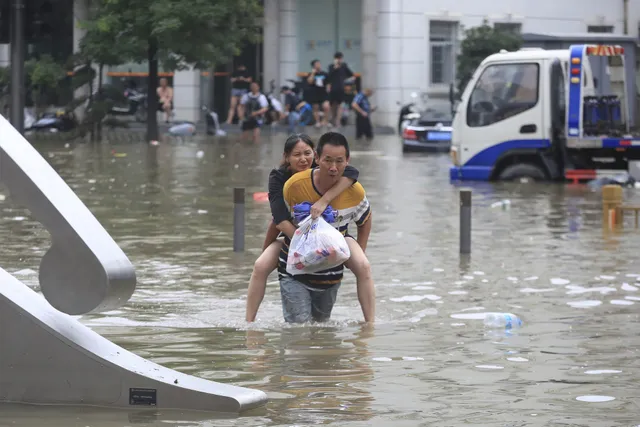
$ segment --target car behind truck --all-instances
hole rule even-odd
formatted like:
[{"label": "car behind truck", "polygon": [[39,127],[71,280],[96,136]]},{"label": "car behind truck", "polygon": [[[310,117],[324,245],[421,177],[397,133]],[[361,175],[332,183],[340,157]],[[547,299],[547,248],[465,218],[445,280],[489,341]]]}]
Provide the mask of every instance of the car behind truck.
[{"label": "car behind truck", "polygon": [[[502,51],[485,59],[474,73],[462,96],[454,117],[451,155],[454,165],[450,170],[450,180],[472,180],[481,181],[498,180],[571,181],[590,180],[602,176],[618,175],[629,170],[629,163],[640,159],[640,136],[631,132],[626,67],[636,64],[625,64],[624,49],[616,45],[587,45],[581,44],[562,50],[525,49],[515,52]],[[599,82],[593,76],[592,67],[599,65],[599,61],[605,61],[608,81]]]}]

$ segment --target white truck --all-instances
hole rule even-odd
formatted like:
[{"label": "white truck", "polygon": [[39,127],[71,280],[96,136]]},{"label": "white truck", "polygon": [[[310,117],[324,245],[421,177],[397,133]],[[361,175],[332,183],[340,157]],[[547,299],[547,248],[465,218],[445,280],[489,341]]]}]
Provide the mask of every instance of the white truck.
[{"label": "white truck", "polygon": [[[574,45],[565,50],[524,49],[514,52],[502,51],[486,58],[477,69],[467,85],[457,106],[453,124],[451,156],[454,164],[450,171],[451,181],[529,180],[540,181],[590,180],[602,176],[618,175],[623,171],[628,171],[630,163],[640,159],[640,137],[631,134],[624,53],[624,49],[616,45]],[[606,94],[596,95],[599,82],[593,77],[592,66],[601,66],[603,60],[607,71]]]}]

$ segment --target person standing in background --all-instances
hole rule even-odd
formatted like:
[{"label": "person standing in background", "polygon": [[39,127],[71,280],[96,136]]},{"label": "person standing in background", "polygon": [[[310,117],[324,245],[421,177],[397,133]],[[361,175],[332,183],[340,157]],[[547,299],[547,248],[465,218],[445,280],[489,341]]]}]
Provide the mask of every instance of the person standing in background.
[{"label": "person standing in background", "polygon": [[372,107],[369,99],[373,94],[373,90],[369,88],[365,88],[362,92],[358,93],[354,98],[351,106],[356,113],[356,139],[360,139],[363,135],[370,141],[373,137],[373,130],[370,118],[371,112],[375,111],[375,107]]},{"label": "person standing in background", "polygon": [[[230,102],[230,106],[226,123],[231,125],[237,108],[242,108],[238,104],[242,97],[249,92],[250,85],[252,81],[252,78],[246,68],[243,64],[239,64],[236,70],[231,77],[232,86]],[[238,114],[239,118],[242,114]]]},{"label": "person standing in background", "polygon": [[345,82],[348,81],[353,80],[354,74],[348,66],[343,60],[343,54],[337,51],[334,55],[334,62],[329,66],[328,73],[328,81],[327,88],[329,95],[329,99],[332,117],[331,121],[334,126],[337,126],[342,115],[342,105],[345,100]]},{"label": "person standing in background", "polygon": [[[312,106],[315,122],[315,126],[318,128],[322,126],[328,126],[328,118],[330,109],[327,92],[327,73],[322,70],[321,62],[317,59],[315,59],[311,62],[312,70],[307,79],[308,87],[305,96],[305,100]],[[325,114],[321,120],[320,116],[320,110]]]},{"label": "person standing in background", "polygon": [[173,108],[173,99],[174,93],[172,88],[168,84],[168,80],[165,78],[161,78],[159,87],[157,89],[157,93],[159,102],[158,107],[158,111],[164,112],[165,118],[165,123],[169,123]]},{"label": "person standing in background", "polygon": [[269,104],[265,95],[261,93],[259,84],[253,81],[250,85],[250,91],[241,97],[240,103],[242,107],[239,112],[240,114],[241,125],[244,137],[247,138],[249,132],[253,132],[253,143],[260,143],[260,129],[264,120],[264,114],[268,112],[269,108]]}]

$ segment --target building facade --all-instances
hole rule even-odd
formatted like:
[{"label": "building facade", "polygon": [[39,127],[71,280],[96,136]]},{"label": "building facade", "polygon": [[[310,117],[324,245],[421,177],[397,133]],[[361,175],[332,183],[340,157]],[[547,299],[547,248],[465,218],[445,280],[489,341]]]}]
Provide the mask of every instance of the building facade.
[{"label": "building facade", "polygon": [[[485,22],[508,30],[525,33],[569,33],[610,32],[638,37],[638,29],[640,22],[640,0],[613,0],[605,2],[593,0],[497,0],[490,1],[464,0],[453,1],[447,0],[265,0],[264,46],[264,81],[274,79],[282,83],[298,74],[309,70],[309,60],[317,58],[327,65],[336,49],[342,51],[348,64],[362,75],[362,84],[376,89],[373,102],[380,107],[374,117],[377,124],[393,126],[399,110],[397,103],[409,101],[411,92],[426,91],[433,97],[447,97],[450,83],[456,80],[456,58],[465,29],[481,25]],[[278,42],[266,43],[267,39]]]}]

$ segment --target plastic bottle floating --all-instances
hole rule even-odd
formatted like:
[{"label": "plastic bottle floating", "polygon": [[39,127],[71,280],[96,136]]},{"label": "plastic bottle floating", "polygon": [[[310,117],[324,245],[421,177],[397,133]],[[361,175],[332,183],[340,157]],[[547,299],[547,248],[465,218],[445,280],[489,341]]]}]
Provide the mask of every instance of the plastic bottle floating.
[{"label": "plastic bottle floating", "polygon": [[484,325],[488,327],[495,328],[513,329],[521,327],[523,323],[521,319],[517,316],[511,313],[486,313],[484,320]]}]

